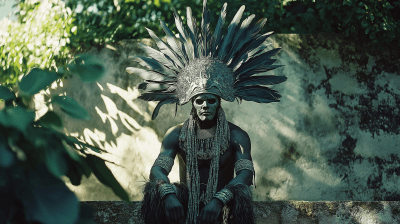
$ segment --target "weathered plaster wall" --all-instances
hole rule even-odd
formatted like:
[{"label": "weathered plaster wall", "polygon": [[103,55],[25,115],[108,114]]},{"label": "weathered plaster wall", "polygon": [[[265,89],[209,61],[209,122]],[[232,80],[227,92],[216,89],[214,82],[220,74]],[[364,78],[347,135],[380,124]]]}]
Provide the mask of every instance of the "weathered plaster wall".
[{"label": "weathered plaster wall", "polygon": [[[336,36],[328,35],[274,35],[270,40],[274,46],[284,48],[277,57],[277,64],[286,65],[269,73],[288,76],[288,81],[273,87],[283,95],[280,103],[262,104],[247,102],[240,104],[223,102],[223,107],[229,120],[248,132],[252,141],[252,151],[256,172],[257,187],[254,191],[254,200],[305,200],[309,201],[326,200],[400,200],[399,184],[400,166],[398,150],[400,143],[399,131],[400,87],[400,63],[399,50],[394,48],[386,52],[371,53],[367,45]],[[65,80],[60,87],[53,89],[52,93],[65,93],[77,100],[88,110],[92,118],[89,122],[64,117],[66,131],[110,151],[103,157],[123,166],[109,166],[130,195],[132,200],[140,200],[144,177],[148,178],[151,165],[157,156],[164,133],[172,126],[183,122],[189,114],[190,105],[180,107],[175,118],[173,114],[176,107],[171,105],[163,106],[158,117],[154,122],[150,119],[155,103],[148,103],[137,99],[139,93],[136,87],[142,80],[139,76],[126,74],[125,67],[135,65],[128,59],[128,55],[139,53],[134,41],[125,41],[118,44],[99,49],[93,49],[92,52],[102,58],[107,69],[106,77],[97,83],[85,85],[78,79],[74,78]],[[79,187],[70,186],[81,200],[119,200],[108,188],[101,186],[95,177],[83,181],[83,185]],[[173,181],[178,180],[177,161],[170,176]],[[44,109],[38,113],[44,113],[47,108],[40,105],[38,96],[38,106]],[[142,40],[149,44],[150,40]]]}]

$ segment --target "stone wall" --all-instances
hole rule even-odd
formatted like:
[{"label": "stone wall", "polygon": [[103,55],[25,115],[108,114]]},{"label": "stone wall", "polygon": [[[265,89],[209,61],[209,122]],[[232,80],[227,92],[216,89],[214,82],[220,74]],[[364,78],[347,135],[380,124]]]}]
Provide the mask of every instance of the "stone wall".
[{"label": "stone wall", "polygon": [[[299,201],[273,201],[267,202],[257,201],[253,203],[253,208],[256,224],[289,224],[298,223],[309,224],[313,223],[318,224],[356,224],[360,223],[365,224],[391,224],[400,222],[400,217],[399,202],[357,202],[349,201],[321,202]],[[93,208],[94,216],[93,220],[98,224],[138,224],[142,223],[139,216],[140,212],[140,202],[134,202],[131,204],[124,202],[107,201],[107,202],[94,201],[90,202],[81,202]]]},{"label": "stone wall", "polygon": [[[394,48],[384,52],[370,52],[369,46],[334,35],[312,35],[278,34],[269,39],[274,47],[282,47],[277,64],[286,65],[269,73],[288,76],[288,81],[273,87],[283,95],[280,103],[260,104],[245,101],[241,104],[225,102],[221,103],[229,120],[248,132],[252,142],[252,152],[256,173],[257,188],[253,190],[254,200],[304,200],[309,201],[330,200],[356,200],[361,201],[400,200],[399,184],[400,166],[398,150],[400,143],[399,131],[400,85],[400,65],[399,48]],[[136,86],[142,81],[140,77],[128,74],[124,68],[136,65],[127,58],[133,54],[141,54],[135,44],[135,39],[100,48],[94,48],[90,51],[102,59],[107,70],[105,77],[97,83],[85,85],[77,78],[70,78],[51,88],[51,94],[65,94],[75,99],[87,109],[93,119],[84,121],[63,117],[66,131],[109,151],[103,157],[119,165],[108,165],[134,201],[142,199],[141,188],[159,151],[162,138],[169,127],[186,121],[191,105],[180,106],[174,118],[174,105],[163,106],[156,120],[151,121],[151,114],[156,104],[138,100],[139,92]],[[82,201],[99,200],[118,200],[111,190],[103,186],[93,176],[78,187],[68,185]],[[42,114],[48,109],[42,104],[43,97],[37,95],[37,107],[42,109],[37,113]],[[178,181],[177,160],[170,176],[171,181]],[[147,44],[153,44],[149,39],[141,40]]]}]

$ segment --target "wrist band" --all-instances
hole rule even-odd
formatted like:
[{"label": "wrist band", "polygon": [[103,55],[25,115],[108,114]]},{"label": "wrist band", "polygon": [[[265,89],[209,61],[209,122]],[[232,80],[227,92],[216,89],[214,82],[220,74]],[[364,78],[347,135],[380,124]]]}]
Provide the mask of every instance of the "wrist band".
[{"label": "wrist band", "polygon": [[222,201],[224,204],[225,206],[233,197],[233,193],[229,190],[225,188],[215,194],[214,197],[215,198],[216,198]]},{"label": "wrist band", "polygon": [[157,159],[155,161],[153,165],[153,167],[155,166],[159,166],[167,171],[167,173],[171,173],[170,172],[174,164],[174,159],[168,156],[164,155],[159,155]]},{"label": "wrist band", "polygon": [[245,169],[249,170],[253,172],[253,174],[255,173],[253,163],[251,160],[245,159],[241,159],[237,161],[234,166],[235,168],[235,170],[236,176],[238,172]]},{"label": "wrist band", "polygon": [[158,190],[160,195],[162,199],[168,194],[172,193],[176,193],[175,189],[174,188],[171,184],[164,183],[160,185],[159,184]]}]

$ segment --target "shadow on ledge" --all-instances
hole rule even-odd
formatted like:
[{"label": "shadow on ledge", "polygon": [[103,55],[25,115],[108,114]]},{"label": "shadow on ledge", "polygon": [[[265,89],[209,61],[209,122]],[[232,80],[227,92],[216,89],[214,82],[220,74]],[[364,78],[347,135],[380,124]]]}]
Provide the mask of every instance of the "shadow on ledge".
[{"label": "shadow on ledge", "polygon": [[[327,224],[340,223],[354,224],[359,223],[400,223],[400,202],[396,201],[377,201],[371,202],[349,201],[259,201],[255,201],[253,205],[254,209],[256,224],[263,224],[267,223],[272,224],[309,223]],[[93,207],[94,211],[94,221],[99,224],[107,223],[118,224],[138,224],[142,223],[139,218],[140,210],[140,201],[134,201],[132,205],[122,201],[84,201],[83,204]]]}]

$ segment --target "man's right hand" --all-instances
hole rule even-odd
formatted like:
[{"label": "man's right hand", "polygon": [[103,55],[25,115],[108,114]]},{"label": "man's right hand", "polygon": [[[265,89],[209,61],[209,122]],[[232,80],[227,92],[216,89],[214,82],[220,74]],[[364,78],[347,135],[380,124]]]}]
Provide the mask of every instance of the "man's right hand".
[{"label": "man's right hand", "polygon": [[176,195],[177,194],[170,193],[172,194],[167,194],[164,198],[164,202],[166,213],[167,218],[169,223],[175,223],[179,224],[180,223],[184,223],[185,219],[184,214],[184,210],[182,205],[179,201]]}]

